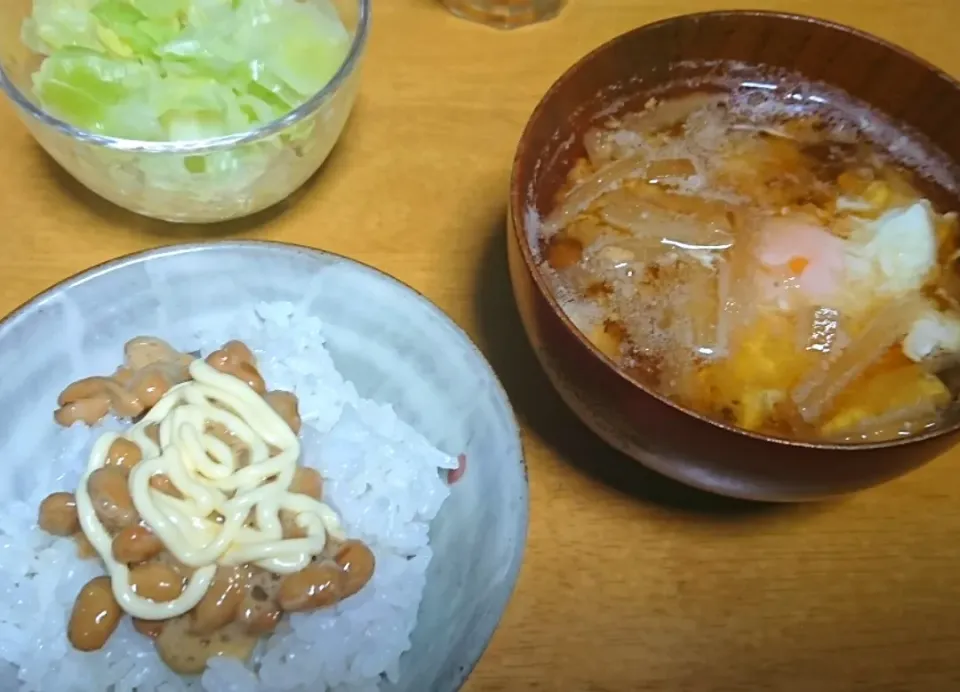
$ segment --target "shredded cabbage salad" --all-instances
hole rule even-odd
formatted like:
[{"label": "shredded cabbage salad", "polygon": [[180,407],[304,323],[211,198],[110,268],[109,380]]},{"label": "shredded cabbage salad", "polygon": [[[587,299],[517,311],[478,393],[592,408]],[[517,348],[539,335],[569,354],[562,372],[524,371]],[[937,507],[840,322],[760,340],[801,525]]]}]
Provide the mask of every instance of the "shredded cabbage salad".
[{"label": "shredded cabbage salad", "polygon": [[[306,101],[329,82],[346,58],[352,39],[333,6],[326,0],[34,0],[32,13],[21,29],[27,47],[45,57],[33,77],[34,94],[47,111],[78,128],[119,138],[156,141],[194,140],[244,132],[282,117]],[[308,122],[272,141],[202,156],[159,157],[143,154],[137,159],[139,174],[160,187],[192,186],[212,174],[218,175],[216,194],[234,191],[265,170],[265,156],[309,138],[314,123]]]},{"label": "shredded cabbage salad", "polygon": [[349,48],[350,37],[332,7],[293,0],[34,0],[32,16],[24,23],[23,38],[30,48],[46,57],[32,79],[35,92],[45,109],[77,127],[112,136],[153,141],[192,140],[246,131],[287,114],[326,85],[343,62]]}]

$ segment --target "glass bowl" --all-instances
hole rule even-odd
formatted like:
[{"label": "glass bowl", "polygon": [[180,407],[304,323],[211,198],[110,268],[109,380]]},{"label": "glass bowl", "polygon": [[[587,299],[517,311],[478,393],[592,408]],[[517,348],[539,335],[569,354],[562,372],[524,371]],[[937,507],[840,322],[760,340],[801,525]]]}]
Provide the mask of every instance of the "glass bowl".
[{"label": "glass bowl", "polygon": [[10,0],[0,6],[0,88],[13,101],[20,116],[40,145],[63,167],[89,189],[117,205],[143,215],[174,222],[210,223],[249,215],[284,200],[318,170],[339,138],[355,100],[359,78],[359,65],[364,53],[370,17],[370,0],[330,0],[352,38],[347,57],[328,84],[293,111],[283,117],[244,132],[200,140],[168,141],[146,141],[109,137],[77,128],[46,112],[33,94],[31,77],[43,58],[29,49],[21,39],[20,27],[31,12],[32,0]]}]

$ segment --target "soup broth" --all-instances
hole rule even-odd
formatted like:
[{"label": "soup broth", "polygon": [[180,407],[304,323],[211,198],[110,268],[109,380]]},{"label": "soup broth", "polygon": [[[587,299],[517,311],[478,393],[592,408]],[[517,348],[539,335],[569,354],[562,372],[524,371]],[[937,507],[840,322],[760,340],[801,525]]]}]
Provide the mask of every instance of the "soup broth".
[{"label": "soup broth", "polygon": [[[944,170],[921,170],[923,148],[901,132],[889,137],[891,128],[830,97],[780,87],[742,85],[732,89],[704,88],[648,102],[644,109],[611,119],[584,135],[584,156],[575,163],[551,213],[542,223],[538,249],[543,271],[569,317],[600,351],[648,387],[696,412],[751,431],[796,439],[868,443],[915,434],[937,425],[956,397],[952,374],[960,354],[960,281],[957,274],[957,214],[944,206]],[[927,179],[939,177],[939,189]]]}]

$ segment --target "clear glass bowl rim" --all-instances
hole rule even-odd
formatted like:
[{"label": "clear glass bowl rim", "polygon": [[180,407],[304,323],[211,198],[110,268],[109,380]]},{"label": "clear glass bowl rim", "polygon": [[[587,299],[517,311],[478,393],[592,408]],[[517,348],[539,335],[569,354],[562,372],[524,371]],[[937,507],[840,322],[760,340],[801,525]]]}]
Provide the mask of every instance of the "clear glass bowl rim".
[{"label": "clear glass bowl rim", "polygon": [[277,119],[244,132],[204,139],[176,141],[150,141],[110,137],[83,130],[53,116],[31,101],[13,84],[0,63],[0,88],[20,109],[39,122],[78,142],[117,151],[159,154],[200,154],[226,150],[241,145],[258,141],[276,134],[303,120],[318,111],[356,68],[362,56],[368,36],[372,0],[358,0],[359,9],[356,28],[347,56],[332,78],[326,85],[297,108]]}]

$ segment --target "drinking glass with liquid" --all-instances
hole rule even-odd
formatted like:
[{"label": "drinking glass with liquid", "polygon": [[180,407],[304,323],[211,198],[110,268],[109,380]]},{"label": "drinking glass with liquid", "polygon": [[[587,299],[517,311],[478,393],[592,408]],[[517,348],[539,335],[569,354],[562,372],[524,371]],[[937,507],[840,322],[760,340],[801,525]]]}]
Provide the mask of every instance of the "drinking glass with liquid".
[{"label": "drinking glass with liquid", "polygon": [[547,20],[557,15],[566,3],[566,0],[439,0],[452,12],[461,17],[493,27],[507,29],[520,27]]}]

